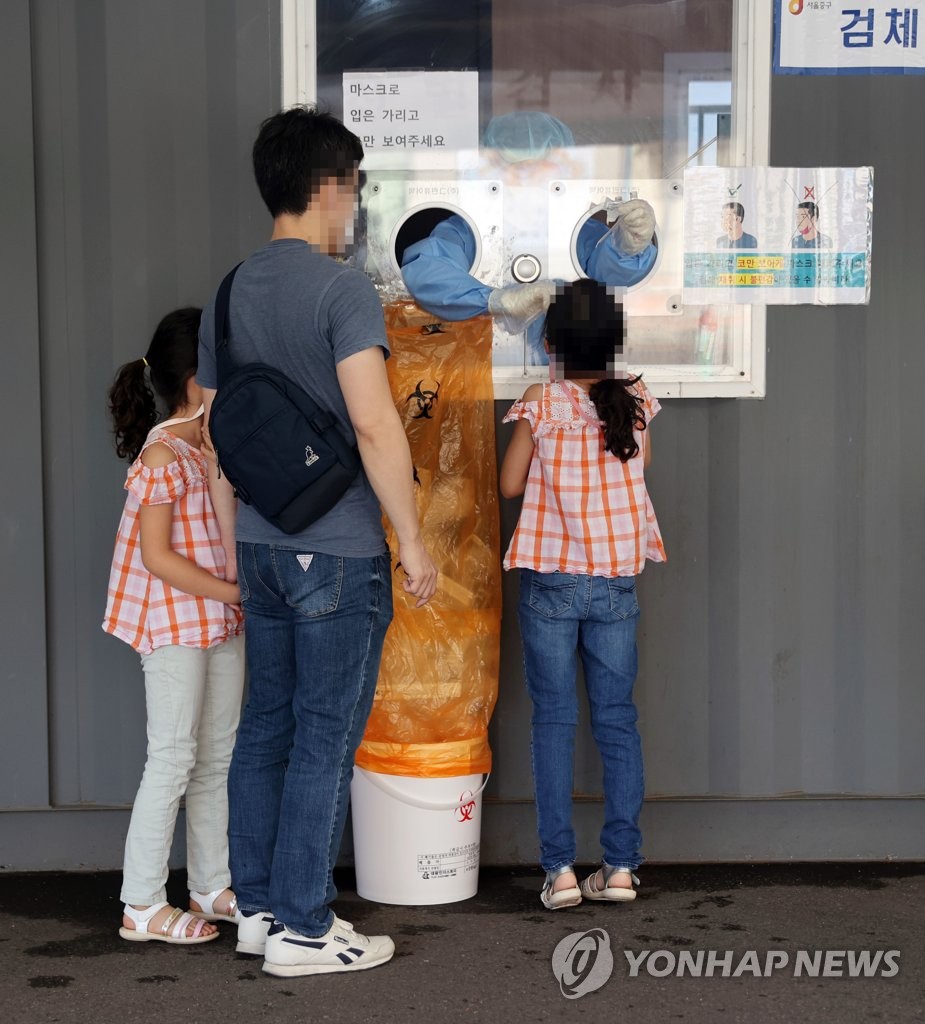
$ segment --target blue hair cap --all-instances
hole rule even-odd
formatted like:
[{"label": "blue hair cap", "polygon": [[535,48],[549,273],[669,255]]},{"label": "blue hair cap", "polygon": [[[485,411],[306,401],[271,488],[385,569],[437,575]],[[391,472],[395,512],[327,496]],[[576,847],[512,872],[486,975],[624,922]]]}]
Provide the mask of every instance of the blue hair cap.
[{"label": "blue hair cap", "polygon": [[574,145],[574,138],[569,128],[562,122],[548,113],[537,111],[518,111],[493,117],[485,129],[483,140],[484,147],[497,149],[509,163],[541,158],[550,150]]}]

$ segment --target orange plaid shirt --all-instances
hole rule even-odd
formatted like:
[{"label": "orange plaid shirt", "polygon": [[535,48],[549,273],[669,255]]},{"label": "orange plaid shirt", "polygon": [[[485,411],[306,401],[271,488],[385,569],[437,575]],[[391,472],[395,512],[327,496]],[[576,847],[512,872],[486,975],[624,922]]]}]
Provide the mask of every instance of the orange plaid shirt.
[{"label": "orange plaid shirt", "polygon": [[[545,573],[557,572],[608,577],[638,575],[647,560],[659,563],[667,558],[644,478],[645,431],[634,431],[640,453],[625,463],[604,449],[604,434],[594,406],[586,392],[576,384],[558,381],[545,385],[540,401],[516,401],[503,421],[529,420],[535,448],[528,474],[521,512],[503,565],[505,569],[521,567]],[[639,380],[634,389],[643,400],[643,410],[647,425],[661,407]],[[564,389],[568,387],[584,415],[576,410]]]},{"label": "orange plaid shirt", "polygon": [[125,641],[143,655],[165,645],[209,648],[242,631],[242,613],[221,602],[191,595],[173,588],[144,568],[141,554],[139,509],[144,505],[174,504],[171,544],[173,550],[223,580],[226,559],[218,525],[208,491],[204,457],[199,450],[167,431],[155,427],[146,440],[143,450],[157,441],[170,447],[178,461],[157,469],[142,464],[141,453],[129,469],[125,486],[128,493],[116,537],[103,629]]}]

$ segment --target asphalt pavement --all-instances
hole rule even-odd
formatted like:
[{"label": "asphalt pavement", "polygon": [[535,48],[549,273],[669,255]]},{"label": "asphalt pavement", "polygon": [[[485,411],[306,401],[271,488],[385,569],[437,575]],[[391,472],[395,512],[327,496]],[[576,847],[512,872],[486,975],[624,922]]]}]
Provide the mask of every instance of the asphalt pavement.
[{"label": "asphalt pavement", "polygon": [[[401,907],[370,903],[355,895],[351,871],[339,871],[337,913],[363,932],[391,934],[397,950],[391,963],[361,973],[282,979],[264,975],[259,960],[234,954],[234,926],[223,925],[220,940],[201,946],[180,947],[120,940],[119,874],[0,874],[0,1023],[5,1024],[128,1024],[157,1021],[244,1024],[263,1022],[423,1024],[579,1021],[589,1024],[692,1022],[723,1024],[846,1024],[863,1021],[899,1024],[925,1020],[925,864],[751,864],[711,866],[645,866],[638,900],[624,905],[590,903],[557,912],[545,911],[537,899],[542,875],[536,869],[483,869],[475,898],[443,906]],[[167,896],[180,904],[185,896],[184,875],[171,874]]]}]

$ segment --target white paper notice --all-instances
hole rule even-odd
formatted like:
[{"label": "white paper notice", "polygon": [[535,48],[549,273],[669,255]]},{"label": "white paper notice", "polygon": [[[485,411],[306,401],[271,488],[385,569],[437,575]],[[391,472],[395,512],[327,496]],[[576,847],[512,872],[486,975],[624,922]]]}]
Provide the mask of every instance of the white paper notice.
[{"label": "white paper notice", "polygon": [[478,149],[478,71],[350,71],[343,74],[343,121],[361,140],[367,157],[404,151],[426,152],[430,154],[448,153],[447,164],[454,164],[455,158],[451,151]]}]

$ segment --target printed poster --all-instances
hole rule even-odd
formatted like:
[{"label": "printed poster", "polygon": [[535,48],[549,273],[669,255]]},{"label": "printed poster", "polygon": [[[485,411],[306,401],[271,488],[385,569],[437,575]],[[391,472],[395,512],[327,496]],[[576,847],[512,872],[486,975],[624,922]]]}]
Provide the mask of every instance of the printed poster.
[{"label": "printed poster", "polygon": [[920,36],[919,29],[925,30],[925,0],[864,0],[847,3],[836,0],[774,0],[774,71],[778,74],[825,75],[925,74],[925,38]]},{"label": "printed poster", "polygon": [[872,231],[873,168],[749,168],[703,167],[684,171],[684,249],[683,302],[693,304],[736,303],[757,304],[863,304],[869,302]]}]

